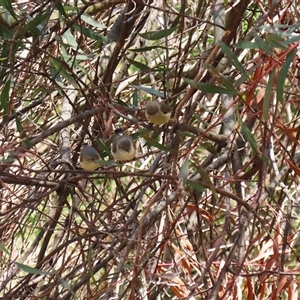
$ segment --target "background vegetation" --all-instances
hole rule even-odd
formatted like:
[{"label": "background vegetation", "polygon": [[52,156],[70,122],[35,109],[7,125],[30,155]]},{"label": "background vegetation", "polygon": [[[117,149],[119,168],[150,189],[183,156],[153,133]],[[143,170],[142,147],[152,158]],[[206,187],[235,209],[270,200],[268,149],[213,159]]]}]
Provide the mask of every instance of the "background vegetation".
[{"label": "background vegetation", "polygon": [[[7,299],[299,299],[299,219],[299,105],[299,69],[297,51],[299,43],[299,4],[295,1],[219,1],[138,0],[92,1],[18,1],[0,0],[0,31],[1,52],[0,139],[0,297]],[[105,142],[120,127],[136,141],[138,153],[134,161],[124,164],[115,163]],[[163,127],[152,126],[146,122],[143,109],[145,102],[154,99],[168,103],[172,109],[172,120]],[[101,168],[92,173],[81,170],[78,164],[80,149],[85,141],[99,150],[102,160]]]}]

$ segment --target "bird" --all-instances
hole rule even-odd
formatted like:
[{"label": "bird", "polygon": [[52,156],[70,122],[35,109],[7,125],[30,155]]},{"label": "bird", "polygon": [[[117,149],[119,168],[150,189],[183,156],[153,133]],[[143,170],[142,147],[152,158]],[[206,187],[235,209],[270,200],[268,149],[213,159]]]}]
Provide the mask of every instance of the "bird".
[{"label": "bird", "polygon": [[122,129],[116,129],[115,131],[115,135],[112,137],[111,150],[113,157],[118,161],[128,161],[132,160],[135,156],[136,152],[136,149],[134,141],[131,137],[123,133]]},{"label": "bird", "polygon": [[96,170],[99,166],[100,164],[98,160],[100,159],[100,156],[98,152],[94,147],[87,145],[83,145],[80,154],[80,165],[83,169],[88,171],[92,171]]},{"label": "bird", "polygon": [[165,103],[161,103],[157,101],[148,101],[145,107],[145,115],[147,120],[152,123],[156,125],[161,125],[165,124],[170,120],[171,114],[171,108],[167,105]]}]

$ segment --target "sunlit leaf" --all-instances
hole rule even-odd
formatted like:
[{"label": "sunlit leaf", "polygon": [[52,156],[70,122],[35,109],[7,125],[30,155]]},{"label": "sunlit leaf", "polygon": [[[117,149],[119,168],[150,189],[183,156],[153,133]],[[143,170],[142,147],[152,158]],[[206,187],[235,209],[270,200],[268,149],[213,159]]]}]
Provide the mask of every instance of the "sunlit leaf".
[{"label": "sunlit leaf", "polygon": [[8,10],[12,17],[16,20],[18,20],[18,19],[17,15],[16,15],[14,10],[12,6],[12,1],[8,0],[0,0],[0,6],[2,6]]},{"label": "sunlit leaf", "polygon": [[103,29],[107,28],[106,26],[100,23],[94,19],[89,15],[85,13],[84,12],[81,16],[81,19],[85,22],[92,26],[96,27],[97,28]]},{"label": "sunlit leaf", "polygon": [[152,88],[147,87],[143,86],[130,85],[133,87],[137,89],[148,93],[154,95],[158,97],[164,97],[164,94],[161,92]]},{"label": "sunlit leaf", "polygon": [[25,265],[21,263],[15,262],[15,263],[19,268],[27,273],[41,275],[45,275],[50,273],[43,271],[42,271],[32,267]]},{"label": "sunlit leaf", "polygon": [[63,36],[65,39],[68,45],[69,45],[75,49],[79,48],[78,47],[77,41],[76,41],[69,28],[69,30],[66,31],[63,35]]}]

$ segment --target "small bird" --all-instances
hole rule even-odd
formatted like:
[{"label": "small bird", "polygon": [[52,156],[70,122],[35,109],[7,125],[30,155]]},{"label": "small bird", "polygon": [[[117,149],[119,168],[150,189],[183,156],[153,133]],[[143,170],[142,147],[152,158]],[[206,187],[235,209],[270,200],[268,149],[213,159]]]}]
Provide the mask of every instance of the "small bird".
[{"label": "small bird", "polygon": [[166,123],[170,120],[171,114],[171,108],[164,103],[161,103],[157,101],[148,101],[145,107],[145,115],[148,121],[156,125],[162,125]]},{"label": "small bird", "polygon": [[92,171],[96,170],[99,166],[101,164],[97,161],[100,159],[100,156],[96,149],[94,147],[87,145],[83,145],[81,150],[80,157],[80,164],[83,169],[88,171]]},{"label": "small bird", "polygon": [[136,152],[136,149],[135,144],[133,140],[130,136],[123,134],[123,133],[122,129],[117,129],[116,131],[115,129],[115,134],[112,138],[111,150],[114,158],[119,161],[128,161],[132,160],[135,156]]}]

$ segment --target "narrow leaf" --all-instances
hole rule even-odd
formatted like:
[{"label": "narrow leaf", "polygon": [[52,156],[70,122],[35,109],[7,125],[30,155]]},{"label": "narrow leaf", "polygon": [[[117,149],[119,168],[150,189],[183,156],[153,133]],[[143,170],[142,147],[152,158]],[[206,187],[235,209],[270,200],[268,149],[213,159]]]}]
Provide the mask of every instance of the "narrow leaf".
[{"label": "narrow leaf", "polygon": [[221,48],[221,50],[225,53],[229,60],[236,68],[238,70],[247,78],[249,78],[249,76],[248,74],[241,63],[240,62],[237,57],[225,43],[221,42],[219,42],[219,44]]},{"label": "narrow leaf", "polygon": [[65,63],[61,63],[60,61],[56,59],[52,59],[51,61],[51,65],[56,69],[57,73],[64,77],[67,81],[75,87],[77,86],[77,84],[75,80],[73,78],[67,71],[66,69],[67,67]]},{"label": "narrow leaf", "polygon": [[271,47],[256,33],[254,33],[256,43],[258,47],[270,55],[273,56],[273,52]]},{"label": "narrow leaf", "polygon": [[12,1],[8,0],[0,0],[0,6],[2,6],[7,9],[15,20],[18,21],[17,15],[15,13],[12,6]]},{"label": "narrow leaf", "polygon": [[267,85],[265,95],[263,102],[263,116],[264,120],[267,120],[269,115],[270,103],[273,92],[274,81],[275,69],[269,74],[269,79]]},{"label": "narrow leaf", "polygon": [[130,61],[130,64],[134,65],[134,66],[142,71],[147,71],[152,69],[150,68],[146,65],[142,63],[138,62],[134,60],[132,60],[128,58],[127,59],[129,63]]},{"label": "narrow leaf", "polygon": [[81,15],[81,19],[88,24],[97,28],[103,29],[107,28],[106,26],[98,22],[89,15],[89,14],[84,13]]},{"label": "narrow leaf", "polygon": [[154,49],[164,49],[162,50],[170,49],[170,48],[159,46],[157,46],[153,45],[155,46],[141,47],[143,48],[132,49],[128,49],[129,51],[136,52],[143,52],[150,51]]},{"label": "narrow leaf", "polygon": [[286,50],[287,48],[287,47],[281,43],[285,40],[283,38],[278,35],[274,34],[266,34],[265,38],[268,43],[271,47]]},{"label": "narrow leaf", "polygon": [[55,5],[57,9],[61,14],[67,18],[68,18],[68,17],[62,4],[60,0],[55,0]]},{"label": "narrow leaf", "polygon": [[164,94],[163,93],[152,88],[141,86],[132,85],[133,87],[137,89],[148,93],[154,95],[158,97],[164,97]]},{"label": "narrow leaf", "polygon": [[69,45],[75,49],[79,48],[78,47],[78,44],[76,40],[72,34],[69,28],[63,35],[63,36],[65,39],[68,45]]},{"label": "narrow leaf", "polygon": [[243,136],[249,143],[254,152],[256,153],[258,152],[258,148],[256,140],[249,128],[243,123],[241,125],[241,131]]},{"label": "narrow leaf", "polygon": [[7,254],[9,254],[9,252],[1,242],[0,245],[0,250],[6,253]]},{"label": "narrow leaf", "polygon": [[187,179],[189,172],[189,156],[187,156],[179,171],[179,178],[181,178],[185,180]]},{"label": "narrow leaf", "polygon": [[159,31],[153,31],[144,33],[140,33],[140,36],[144,38],[144,39],[151,40],[158,40],[165,37],[169,36],[172,33],[178,28],[176,27],[172,27],[168,29],[164,29]]},{"label": "narrow leaf", "polygon": [[42,29],[42,24],[43,24],[48,20],[50,15],[50,11],[47,11],[46,13],[38,15],[24,26],[18,33],[19,38],[20,37],[22,37],[28,32],[30,32],[36,35],[37,34],[39,34],[43,28]]},{"label": "narrow leaf", "polygon": [[28,273],[32,274],[45,275],[50,273],[43,271],[42,271],[35,268],[33,268],[29,266],[16,262],[14,263],[22,270]]},{"label": "narrow leaf", "polygon": [[257,49],[259,48],[257,44],[257,43],[252,42],[248,41],[243,41],[239,42],[236,46],[237,48],[246,49]]},{"label": "narrow leaf", "polygon": [[138,107],[138,98],[139,100],[137,89],[135,89],[133,93],[133,107]]},{"label": "narrow leaf", "polygon": [[146,139],[148,145],[152,146],[161,150],[169,152],[174,152],[174,150],[166,146],[159,143],[155,140],[150,138],[145,138],[145,141]]},{"label": "narrow leaf", "polygon": [[223,94],[236,95],[240,94],[235,90],[233,90],[233,91],[223,87],[217,86],[214,85],[201,82],[199,82],[186,78],[184,78],[184,81],[188,83],[191,87],[202,91],[207,93],[218,94]]},{"label": "narrow leaf", "polygon": [[3,110],[3,114],[6,115],[8,115],[9,111],[9,93],[11,84],[11,80],[9,79],[8,79],[5,84],[3,88],[2,92],[0,96],[0,105],[1,105],[0,109]]},{"label": "narrow leaf", "polygon": [[81,33],[90,38],[95,40],[104,42],[105,43],[109,42],[109,40],[105,37],[104,36],[99,34],[88,28],[81,26],[78,25],[74,23],[72,27],[76,29],[79,33]]},{"label": "narrow leaf", "polygon": [[278,73],[277,90],[277,97],[280,102],[283,102],[283,99],[284,87],[289,69],[292,62],[297,52],[297,49],[295,49],[295,50],[288,54],[285,61],[282,66]]}]

